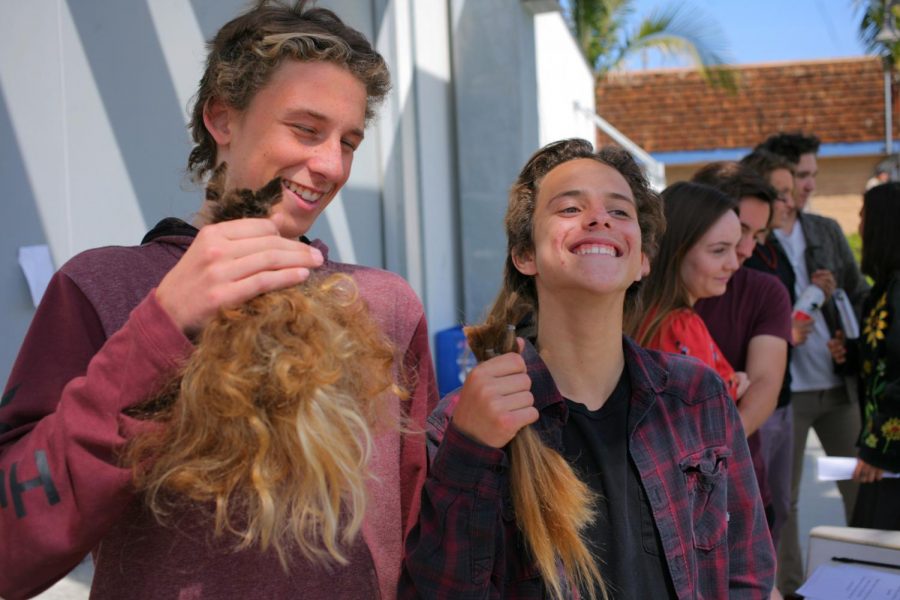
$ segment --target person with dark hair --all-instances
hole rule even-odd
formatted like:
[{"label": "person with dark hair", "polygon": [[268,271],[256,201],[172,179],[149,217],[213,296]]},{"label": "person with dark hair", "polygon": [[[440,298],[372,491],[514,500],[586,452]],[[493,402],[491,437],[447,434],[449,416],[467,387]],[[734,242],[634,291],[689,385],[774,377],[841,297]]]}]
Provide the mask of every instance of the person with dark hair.
[{"label": "person with dark hair", "polygon": [[864,304],[861,336],[856,342],[856,350],[862,418],[862,428],[858,439],[859,457],[853,478],[861,484],[849,525],[855,527],[900,530],[900,479],[882,478],[885,472],[900,473],[900,322],[896,319],[900,311],[900,238],[896,234],[896,225],[900,220],[900,183],[892,182],[873,187],[864,194],[860,225],[862,241],[862,271],[875,282]]},{"label": "person with dark hair", "polygon": [[788,222],[789,214],[796,209],[793,198],[794,188],[794,165],[784,157],[762,149],[757,149],[741,159],[740,164],[756,173],[771,185],[775,193],[775,201],[772,205],[772,213],[769,225],[770,229],[769,234],[755,247],[753,256],[747,261],[746,266],[774,274],[787,286],[793,303],[794,274],[788,262],[776,254],[777,250],[771,230],[780,228]]},{"label": "person with dark hair", "polygon": [[[736,369],[747,372],[751,384],[739,405],[746,436],[754,434],[774,410],[786,362],[787,347],[790,337],[789,323],[790,305],[786,291],[775,277],[740,267],[729,281],[725,294],[698,301],[695,310],[703,319],[725,356]],[[737,202],[742,235],[736,250],[740,266],[751,257],[757,244],[766,235],[775,197],[774,189],[754,173],[735,162],[726,161],[708,164],[696,172],[692,181],[709,185],[723,192]]]},{"label": "person with dark hair", "polygon": [[816,179],[818,172],[817,155],[821,142],[817,136],[800,132],[779,133],[769,136],[766,140],[755,147],[753,151],[762,150],[767,151],[787,159],[794,168],[794,191],[793,198],[795,202],[797,211],[803,211],[816,188]]},{"label": "person with dark hair", "polygon": [[647,310],[640,320],[633,315],[628,330],[641,346],[696,357],[718,373],[726,384],[736,404],[748,386],[746,373],[735,371],[723,355],[701,319],[693,309],[698,300],[723,294],[731,277],[739,266],[736,251],[741,235],[736,201],[712,187],[699,183],[677,182],[662,192],[667,228],[660,244],[660,251],[651,266],[650,274],[643,285],[641,300]]},{"label": "person with dark hair", "polygon": [[[387,64],[367,40],[326,9],[263,0],[222,27],[212,40],[191,123],[194,143],[188,166],[199,182],[215,169],[228,193],[261,189],[272,205],[254,218],[216,218],[222,193],[209,193],[194,224],[165,218],[136,247],[108,247],[83,252],[66,263],[52,278],[14,365],[0,407],[0,596],[11,599],[35,595],[63,576],[90,551],[96,563],[91,598],[394,597],[400,572],[404,534],[417,519],[418,497],[426,467],[424,436],[401,434],[421,430],[436,397],[423,308],[402,278],[379,270],[330,262],[325,244],[302,237],[347,180],[368,119],[391,86]],[[291,423],[302,393],[332,404],[313,416],[340,433],[325,444],[310,438],[324,433],[309,423]],[[348,356],[353,353],[358,369],[377,369],[363,387],[346,380]],[[309,280],[301,301],[285,304],[279,292]],[[309,309],[288,330],[265,319]],[[365,401],[399,423],[375,426]],[[321,461],[298,461],[282,452],[299,446]],[[305,326],[351,328],[343,338]],[[307,477],[311,484],[295,495],[291,477]],[[303,377],[301,368],[314,368],[320,377]],[[162,417],[148,421],[139,415],[144,410]],[[219,374],[210,365],[234,364]],[[228,428],[213,427],[216,418],[227,420]],[[297,347],[312,354],[304,361]]]},{"label": "person with dark hair", "polygon": [[[786,223],[788,211],[794,210],[793,195],[794,166],[786,158],[763,149],[757,149],[741,159],[740,163],[768,181],[777,194],[773,204],[769,233],[763,241],[757,244],[752,255],[744,264],[749,268],[774,275],[785,285],[792,307],[796,300],[794,288],[795,276],[792,268],[771,231]],[[777,548],[782,529],[786,523],[790,512],[792,455],[793,451],[793,414],[790,407],[791,387],[790,369],[786,367],[775,410],[760,428],[760,451],[766,470],[766,484],[771,498],[773,540]],[[787,348],[787,363],[789,366],[793,343],[805,335],[811,325],[810,321],[791,317],[791,342]]]},{"label": "person with dark hair", "polygon": [[[766,470],[767,483],[772,503],[772,530],[773,540],[777,548],[781,531],[786,523],[790,512],[792,455],[793,451],[793,414],[790,407],[791,389],[790,369],[786,368],[776,409],[760,429],[761,442],[760,449]],[[786,158],[764,149],[757,149],[741,159],[740,164],[752,170],[768,181],[777,194],[773,207],[770,228],[779,228],[786,223],[789,211],[793,211],[794,165]],[[779,278],[788,292],[792,307],[796,300],[794,287],[795,279],[793,269],[770,230],[764,241],[757,244],[752,255],[744,264],[749,268],[772,274]],[[787,361],[789,366],[793,343],[805,336],[812,325],[811,321],[792,318],[791,342],[788,346]]]},{"label": "person with dark hair", "polygon": [[[790,264],[795,277],[794,290],[797,299],[812,286],[821,290],[824,301],[818,309],[811,311],[808,329],[795,328],[794,347],[790,363],[793,422],[793,450],[790,512],[779,542],[779,589],[786,594],[793,594],[803,581],[803,563],[799,540],[797,510],[807,436],[813,427],[828,456],[850,456],[854,451],[854,440],[859,427],[859,412],[856,405],[855,380],[842,373],[832,358],[828,342],[842,338],[840,319],[832,295],[836,288],[842,289],[855,307],[859,307],[867,293],[868,288],[840,226],[832,219],[804,211],[815,188],[819,138],[801,133],[780,133],[771,136],[756,148],[782,155],[795,166],[793,209],[786,210],[785,219],[774,232],[773,243]],[[858,484],[852,481],[839,481],[838,485],[848,523],[855,503]]]},{"label": "person with dark hair", "polygon": [[789,212],[795,209],[793,197],[794,191],[794,179],[795,169],[793,164],[786,158],[763,149],[757,149],[747,155],[740,160],[740,165],[752,171],[769,183],[775,192],[775,201],[772,205],[772,215],[769,224],[770,228],[779,228],[787,220]]},{"label": "person with dark hair", "polygon": [[722,191],[737,202],[742,236],[737,248],[738,261],[741,266],[730,280],[725,294],[699,300],[694,309],[703,320],[712,336],[733,368],[747,373],[750,384],[738,404],[754,463],[754,467],[773,536],[777,534],[767,466],[763,449],[764,441],[758,431],[774,412],[786,365],[790,333],[790,302],[786,291],[776,278],[744,267],[766,234],[773,211],[775,192],[769,184],[749,169],[734,161],[721,161],[708,164],[696,172],[692,181],[705,183]]},{"label": "person with dark hair", "polygon": [[660,202],[631,156],[619,147],[596,150],[585,140],[566,140],[543,147],[524,166],[512,188],[505,221],[508,251],[502,288],[484,324],[468,329],[470,343],[481,360],[461,389],[445,397],[429,419],[428,442],[431,467],[423,492],[419,525],[409,536],[401,598],[567,598],[571,597],[696,598],[767,598],[773,584],[773,553],[739,417],[720,377],[693,359],[643,349],[623,334],[623,315],[639,312],[640,281],[647,273],[665,225]]}]

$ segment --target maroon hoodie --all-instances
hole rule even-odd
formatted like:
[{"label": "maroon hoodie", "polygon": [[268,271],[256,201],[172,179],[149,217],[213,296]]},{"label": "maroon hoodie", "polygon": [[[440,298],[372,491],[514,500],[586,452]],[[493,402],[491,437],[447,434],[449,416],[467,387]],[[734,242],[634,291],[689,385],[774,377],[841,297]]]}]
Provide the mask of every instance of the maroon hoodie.
[{"label": "maroon hoodie", "polygon": [[[403,538],[418,516],[419,493],[425,474],[424,441],[418,436],[387,432],[378,436],[371,468],[370,501],[362,533],[350,550],[351,562],[346,567],[318,568],[297,555],[287,574],[273,554],[252,549],[234,553],[232,540],[212,537],[208,522],[188,511],[167,527],[159,525],[131,489],[130,473],[117,465],[116,454],[139,425],[122,412],[148,397],[181,366],[194,348],[154,299],[153,288],[186,251],[196,230],[179,221],[169,218],[158,225],[141,246],[101,248],[84,252],[66,263],[52,279],[25,339],[0,402],[0,594],[9,600],[39,593],[60,578],[93,550],[96,564],[91,598],[282,598],[291,597],[394,598],[402,558]],[[424,430],[424,420],[435,403],[435,388],[424,315],[419,300],[401,277],[377,269],[327,262],[321,269],[351,273],[372,314],[394,344],[414,385],[409,401],[394,400],[394,410],[409,415],[411,429]],[[327,247],[314,243],[327,256]]]}]

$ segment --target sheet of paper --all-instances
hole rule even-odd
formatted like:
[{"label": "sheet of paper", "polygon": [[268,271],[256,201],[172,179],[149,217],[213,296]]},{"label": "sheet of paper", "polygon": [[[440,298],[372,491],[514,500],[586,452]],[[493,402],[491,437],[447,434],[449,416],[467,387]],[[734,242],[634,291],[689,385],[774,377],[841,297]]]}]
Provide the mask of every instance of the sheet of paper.
[{"label": "sheet of paper", "polygon": [[849,564],[827,563],[818,567],[811,576],[797,591],[808,600],[900,600],[900,572],[895,573]]},{"label": "sheet of paper", "polygon": [[[820,481],[832,481],[847,480],[851,479],[858,460],[854,457],[845,457],[819,456],[817,459],[817,479]],[[898,473],[885,472],[882,477],[891,478],[895,478],[900,477]]]},{"label": "sheet of paper", "polygon": [[833,294],[833,299],[838,311],[844,333],[847,339],[857,339],[859,336],[859,326],[855,314],[855,310],[846,293],[843,289],[837,288]]},{"label": "sheet of paper", "polygon": [[18,261],[27,281],[34,306],[37,307],[44,292],[54,272],[53,262],[47,245],[20,246],[18,253]]}]

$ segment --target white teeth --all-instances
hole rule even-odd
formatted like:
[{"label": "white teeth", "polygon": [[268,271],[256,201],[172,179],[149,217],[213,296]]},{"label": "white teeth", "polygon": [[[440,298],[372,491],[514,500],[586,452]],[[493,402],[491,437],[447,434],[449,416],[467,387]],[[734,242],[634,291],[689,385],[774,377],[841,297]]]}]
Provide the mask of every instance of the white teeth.
[{"label": "white teeth", "polygon": [[580,256],[589,255],[601,255],[616,256],[616,252],[613,247],[605,245],[586,244],[580,246],[575,250],[575,254]]},{"label": "white teeth", "polygon": [[305,201],[311,203],[316,203],[322,198],[323,194],[310,191],[286,179],[283,179],[284,186],[299,196]]}]

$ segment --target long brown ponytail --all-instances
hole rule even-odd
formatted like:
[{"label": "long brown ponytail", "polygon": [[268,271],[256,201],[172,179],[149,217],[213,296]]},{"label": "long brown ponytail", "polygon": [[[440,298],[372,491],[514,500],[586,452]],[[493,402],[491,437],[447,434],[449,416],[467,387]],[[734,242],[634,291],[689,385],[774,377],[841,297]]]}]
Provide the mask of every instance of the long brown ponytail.
[{"label": "long brown ponytail", "polygon": [[[565,588],[560,576],[559,563],[570,580],[568,584],[587,591],[592,598],[597,587],[607,597],[605,585],[581,532],[596,517],[593,508],[595,496],[587,485],[578,478],[571,467],[559,453],[545,445],[535,430],[529,426],[520,430],[507,446],[510,463],[510,487],[517,524],[524,537],[544,581],[554,598],[563,598]],[[515,337],[508,334],[508,324],[517,322],[533,309],[530,302],[514,291],[503,289],[486,323],[466,328],[469,346],[480,361],[489,358],[492,352],[515,351]]]}]

